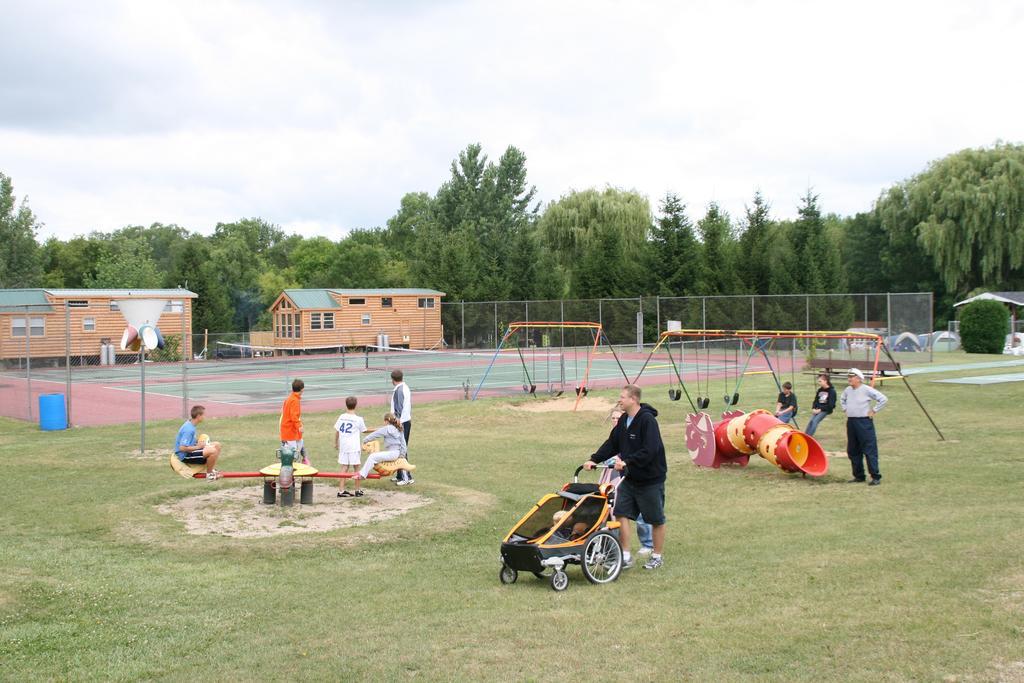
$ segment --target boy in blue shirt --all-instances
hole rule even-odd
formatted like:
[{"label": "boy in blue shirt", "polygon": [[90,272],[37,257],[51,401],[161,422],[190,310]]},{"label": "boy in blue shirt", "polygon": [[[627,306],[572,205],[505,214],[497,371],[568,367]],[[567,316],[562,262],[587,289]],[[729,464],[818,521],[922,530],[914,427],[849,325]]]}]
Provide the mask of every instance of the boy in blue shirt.
[{"label": "boy in blue shirt", "polygon": [[188,464],[206,464],[206,481],[213,481],[221,477],[221,473],[214,468],[221,451],[221,446],[219,442],[210,442],[198,445],[197,427],[204,419],[205,408],[201,405],[194,405],[190,411],[191,419],[185,422],[180,428],[175,441],[175,453],[181,462]]}]

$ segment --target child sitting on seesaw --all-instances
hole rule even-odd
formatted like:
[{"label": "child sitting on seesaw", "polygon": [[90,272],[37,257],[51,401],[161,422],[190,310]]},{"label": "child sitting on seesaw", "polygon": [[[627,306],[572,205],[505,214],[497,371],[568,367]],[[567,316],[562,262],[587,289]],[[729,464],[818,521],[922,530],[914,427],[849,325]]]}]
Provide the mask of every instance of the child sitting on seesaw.
[{"label": "child sitting on seesaw", "polygon": [[[334,445],[338,452],[338,459],[342,472],[357,472],[360,465],[361,451],[361,434],[367,430],[364,420],[355,413],[358,398],[350,396],[346,398],[346,412],[341,414],[334,426]],[[365,495],[357,483],[354,493],[348,493],[346,484],[349,478],[343,477],[339,479],[338,498],[359,497]]]},{"label": "child sitting on seesaw", "polygon": [[[376,465],[383,462],[391,462],[407,455],[407,448],[401,424],[392,412],[384,415],[385,425],[363,438],[364,444],[379,438],[383,438],[384,444],[383,450],[369,455],[361,470],[354,478],[359,486],[359,482],[367,477]],[[412,478],[398,482],[399,486],[411,484],[415,481]]]}]

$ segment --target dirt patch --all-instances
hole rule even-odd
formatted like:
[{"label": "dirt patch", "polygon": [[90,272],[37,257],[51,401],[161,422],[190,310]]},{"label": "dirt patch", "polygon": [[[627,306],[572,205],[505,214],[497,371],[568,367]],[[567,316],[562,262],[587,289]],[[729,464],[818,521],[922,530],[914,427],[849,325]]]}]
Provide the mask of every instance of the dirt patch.
[{"label": "dirt patch", "polygon": [[329,485],[314,485],[314,506],[299,505],[297,491],[295,507],[288,508],[262,503],[262,488],[254,486],[237,487],[212,491],[204,494],[157,506],[157,512],[171,516],[184,524],[187,533],[195,535],[219,535],[240,538],[251,538],[324,531],[370,524],[392,518],[431,503],[429,498],[402,491],[369,491],[365,497],[340,499],[336,497],[337,488]]},{"label": "dirt patch", "polygon": [[1002,578],[993,588],[980,590],[983,600],[995,606],[1013,612],[1024,613],[1024,573],[1015,573]]},{"label": "dirt patch", "polygon": [[[562,412],[572,412],[575,405],[576,395],[547,399],[539,399],[519,402],[508,406],[514,410],[535,413]],[[577,410],[608,414],[616,406],[615,402],[602,397],[586,397],[581,400]]]},{"label": "dirt patch", "polygon": [[173,451],[169,449],[148,449],[143,452],[137,449],[124,453],[125,457],[140,460],[167,460]]}]

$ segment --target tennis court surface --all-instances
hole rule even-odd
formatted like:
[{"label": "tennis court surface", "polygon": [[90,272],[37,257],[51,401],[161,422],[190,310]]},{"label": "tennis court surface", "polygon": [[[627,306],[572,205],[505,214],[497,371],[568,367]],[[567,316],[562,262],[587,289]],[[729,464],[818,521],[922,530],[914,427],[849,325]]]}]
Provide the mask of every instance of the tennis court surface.
[{"label": "tennis court surface", "polygon": [[[479,397],[525,395],[524,387],[535,386],[539,398],[561,391],[571,395],[582,384],[587,370],[588,352],[592,354],[587,385],[591,389],[621,386],[627,377],[632,381],[642,369],[648,352],[620,350],[616,356],[606,350],[570,349],[553,350],[507,350],[496,356],[493,350],[424,352],[393,349],[374,353],[354,352],[326,355],[265,357],[145,364],[145,407],[147,420],[180,419],[194,403],[206,405],[208,416],[234,416],[277,411],[295,379],[305,381],[303,400],[306,411],[342,410],[346,396],[359,396],[361,406],[385,404],[392,391],[391,370],[401,369],[418,402],[432,400],[463,400],[479,390]],[[140,420],[143,388],[142,367],[137,363],[111,367],[89,366],[72,368],[71,372],[60,366],[5,371],[0,376],[0,415],[32,420],[25,407],[29,391],[35,407],[40,393],[71,393],[71,424],[81,426],[135,422]],[[644,384],[669,382],[670,365],[656,362],[647,366],[640,381]],[[690,379],[697,366],[684,362],[679,369]],[[706,373],[715,373],[725,365],[710,362],[701,368]]]}]

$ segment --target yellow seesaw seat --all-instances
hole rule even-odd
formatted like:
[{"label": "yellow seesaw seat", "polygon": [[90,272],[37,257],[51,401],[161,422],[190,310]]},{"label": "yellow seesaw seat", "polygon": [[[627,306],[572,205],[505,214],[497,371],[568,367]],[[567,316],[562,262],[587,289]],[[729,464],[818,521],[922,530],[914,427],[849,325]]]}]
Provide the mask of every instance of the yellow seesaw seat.
[{"label": "yellow seesaw seat", "polygon": [[416,466],[408,462],[406,458],[402,457],[392,461],[378,463],[373,469],[382,476],[389,476],[400,470],[405,470],[410,471],[415,470]]},{"label": "yellow seesaw seat", "polygon": [[170,455],[170,466],[174,471],[184,478],[189,479],[193,479],[198,474],[205,473],[206,464],[187,464],[180,461],[176,454],[172,452]]},{"label": "yellow seesaw seat", "polygon": [[[308,465],[296,463],[293,467],[293,477],[301,477],[312,476],[318,473],[318,470]],[[276,477],[280,475],[281,463],[275,463],[258,470],[262,475]]]}]

